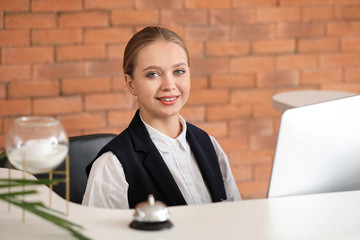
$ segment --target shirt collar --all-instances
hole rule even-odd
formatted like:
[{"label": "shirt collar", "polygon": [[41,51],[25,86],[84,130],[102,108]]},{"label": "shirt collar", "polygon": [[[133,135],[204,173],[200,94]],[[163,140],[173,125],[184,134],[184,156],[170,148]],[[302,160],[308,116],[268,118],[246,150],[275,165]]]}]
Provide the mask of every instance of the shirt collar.
[{"label": "shirt collar", "polygon": [[170,152],[173,150],[178,150],[185,151],[186,141],[186,129],[187,131],[186,123],[183,117],[179,115],[180,119],[180,123],[182,127],[182,131],[177,138],[174,139],[160,132],[148,124],[142,119],[141,115],[140,113],[140,118],[141,120],[144,124],[149,134],[151,139],[154,143],[158,150],[165,153]]}]

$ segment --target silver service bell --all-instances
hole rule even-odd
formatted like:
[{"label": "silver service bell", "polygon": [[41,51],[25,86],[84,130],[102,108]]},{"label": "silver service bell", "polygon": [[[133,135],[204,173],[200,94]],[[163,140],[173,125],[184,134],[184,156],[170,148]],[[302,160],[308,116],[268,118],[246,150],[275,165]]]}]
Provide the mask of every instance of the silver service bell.
[{"label": "silver service bell", "polygon": [[151,230],[149,231],[167,229],[172,227],[174,225],[170,221],[170,214],[168,209],[166,205],[159,201],[155,201],[154,196],[150,194],[147,202],[141,202],[135,206],[134,218],[130,225],[131,228],[141,230]]}]

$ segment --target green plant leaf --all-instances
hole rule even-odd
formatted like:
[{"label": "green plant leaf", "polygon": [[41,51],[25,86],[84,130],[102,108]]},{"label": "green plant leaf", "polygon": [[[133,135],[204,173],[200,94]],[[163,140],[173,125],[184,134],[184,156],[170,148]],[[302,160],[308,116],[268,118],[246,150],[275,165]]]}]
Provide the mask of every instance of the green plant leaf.
[{"label": "green plant leaf", "polygon": [[[17,189],[16,191],[12,191],[4,192],[0,194],[0,199],[11,204],[19,207],[40,217],[68,231],[75,237],[80,240],[89,240],[91,239],[84,235],[78,230],[83,230],[83,227],[68,220],[58,215],[65,215],[60,212],[45,206],[42,202],[29,202],[19,198],[21,196],[38,193],[36,190],[24,190],[20,191]],[[0,179],[0,188],[8,188],[26,186],[31,186],[43,184],[53,184],[60,181],[56,180],[41,179],[37,180],[23,179]]]}]

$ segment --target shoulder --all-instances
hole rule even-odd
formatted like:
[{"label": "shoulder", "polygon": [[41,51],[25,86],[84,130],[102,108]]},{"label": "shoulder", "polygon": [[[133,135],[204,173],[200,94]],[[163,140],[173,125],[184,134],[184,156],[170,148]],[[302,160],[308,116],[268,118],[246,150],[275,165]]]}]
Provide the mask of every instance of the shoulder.
[{"label": "shoulder", "polygon": [[207,132],[196,126],[195,125],[188,122],[186,122],[187,127],[188,131],[193,132],[191,133],[205,135],[209,136]]}]

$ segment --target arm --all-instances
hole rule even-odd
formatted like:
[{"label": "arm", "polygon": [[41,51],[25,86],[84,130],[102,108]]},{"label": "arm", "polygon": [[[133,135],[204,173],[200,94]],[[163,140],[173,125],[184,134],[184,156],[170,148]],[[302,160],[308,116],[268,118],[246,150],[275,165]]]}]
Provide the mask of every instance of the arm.
[{"label": "arm", "polygon": [[106,152],[99,157],[94,163],[91,170],[88,180],[86,190],[84,195],[82,204],[85,205],[94,207],[113,208],[128,209],[129,207],[128,199],[127,194],[128,188],[128,184],[126,181],[124,172],[122,166],[120,162],[112,152]]},{"label": "arm", "polygon": [[235,181],[233,177],[228,159],[225,153],[222,149],[221,147],[214,137],[210,136],[213,145],[215,150],[218,157],[219,162],[223,180],[227,197],[229,199],[233,198],[235,201],[240,200],[241,200],[241,197]]}]

